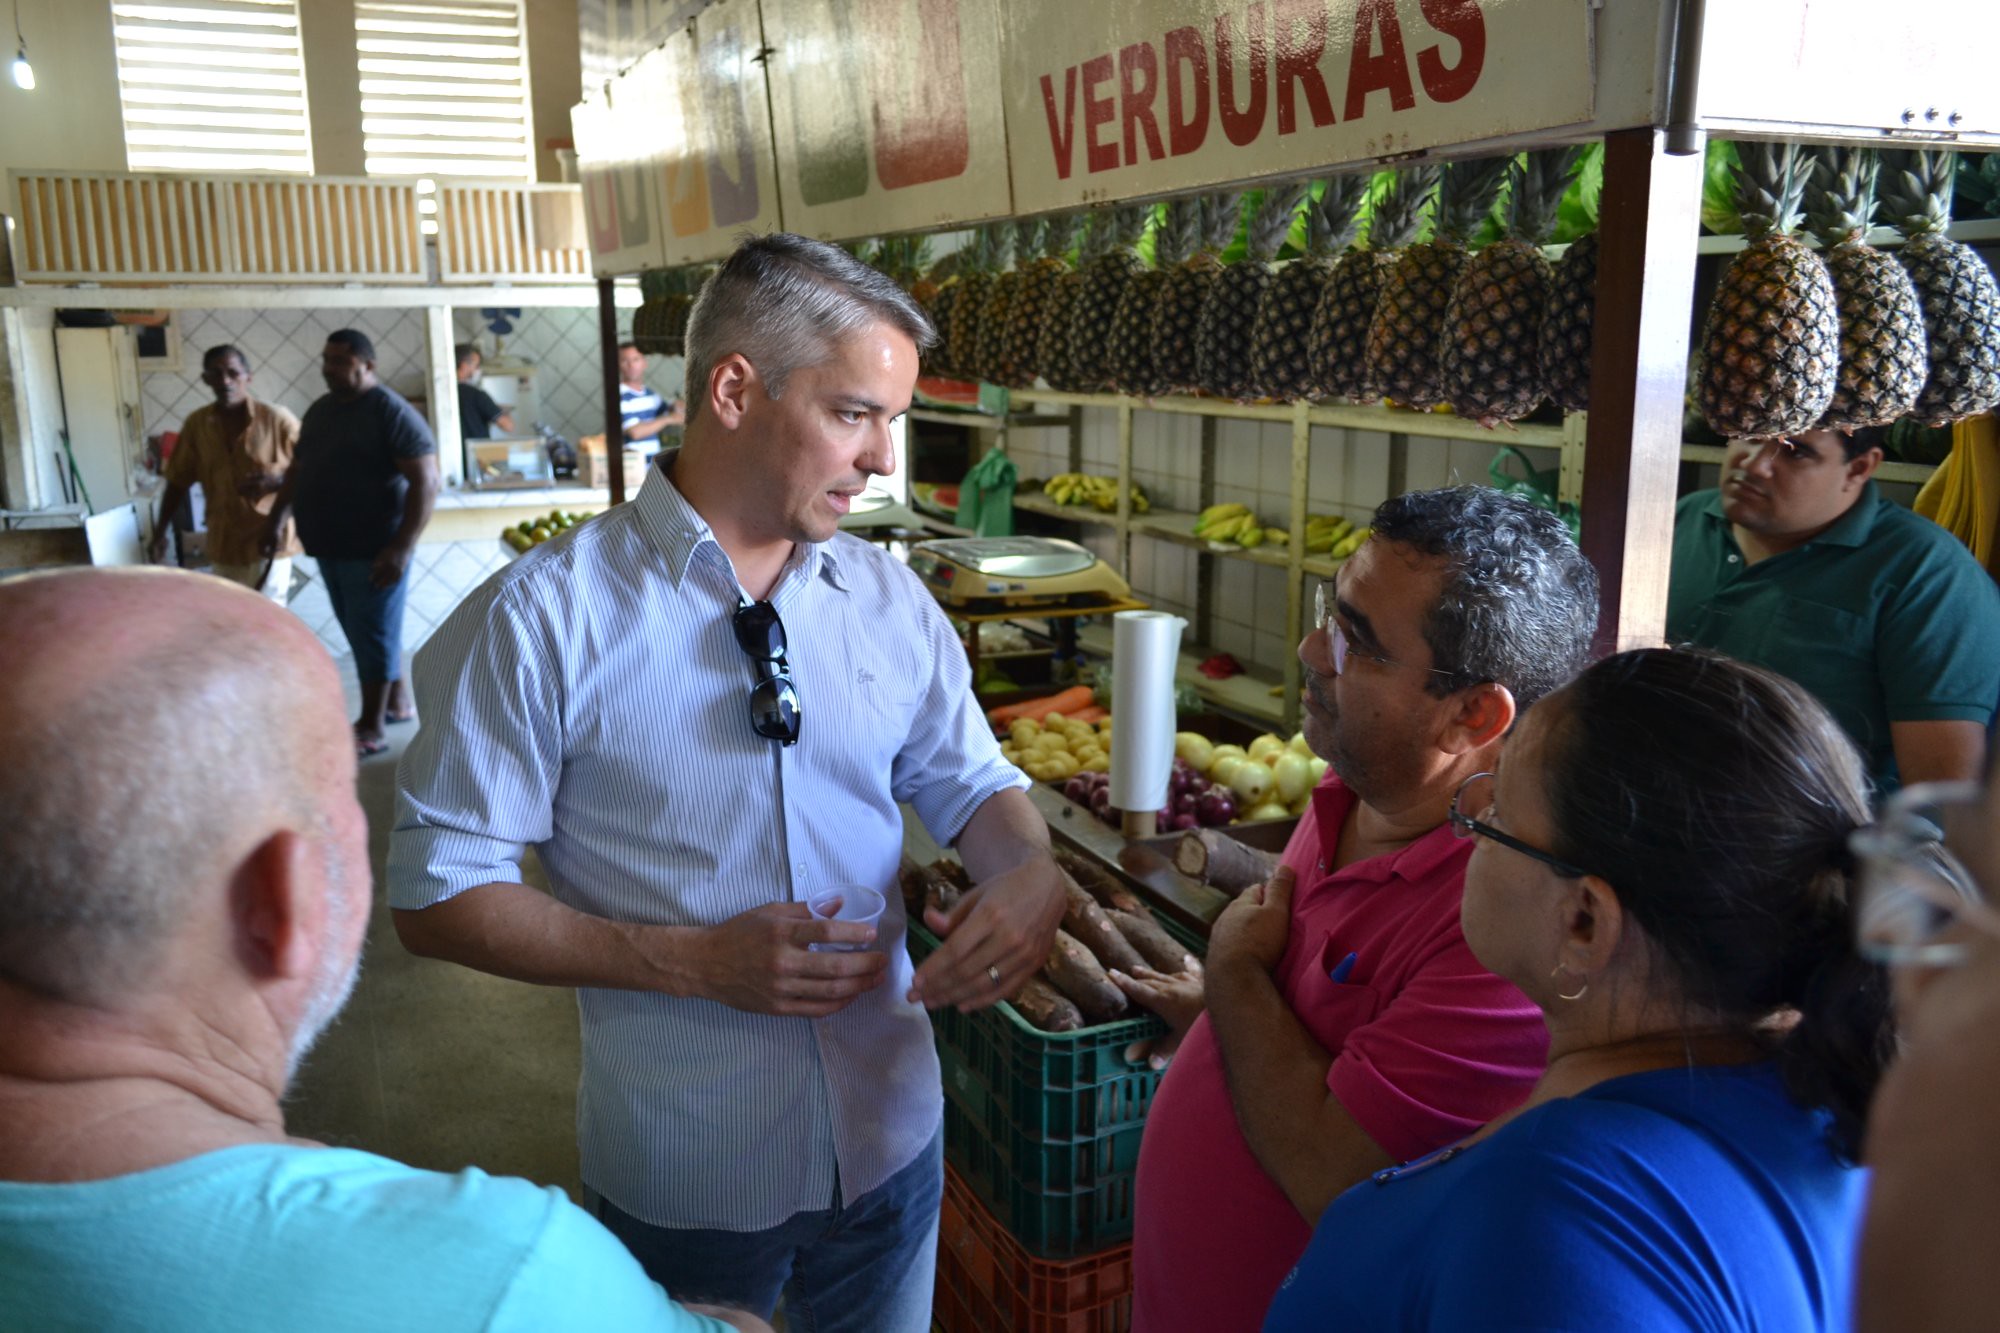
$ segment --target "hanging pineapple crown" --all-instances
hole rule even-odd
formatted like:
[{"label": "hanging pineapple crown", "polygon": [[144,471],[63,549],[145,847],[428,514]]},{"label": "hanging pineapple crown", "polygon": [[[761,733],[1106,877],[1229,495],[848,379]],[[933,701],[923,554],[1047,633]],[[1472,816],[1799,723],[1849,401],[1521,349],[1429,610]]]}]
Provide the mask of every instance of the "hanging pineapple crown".
[{"label": "hanging pineapple crown", "polygon": [[1952,153],[1927,150],[1894,150],[1882,154],[1882,191],[1884,205],[1893,223],[1910,239],[1923,234],[1942,234],[1949,224],[1955,177],[1955,159]]},{"label": "hanging pineapple crown", "polygon": [[1275,256],[1289,235],[1300,204],[1307,196],[1310,186],[1309,181],[1295,181],[1276,184],[1267,188],[1256,209],[1250,215],[1246,225],[1246,257],[1253,262],[1268,262]]},{"label": "hanging pineapple crown", "polygon": [[1127,250],[1135,249],[1143,237],[1153,211],[1151,203],[1122,206],[1111,214],[1109,227],[1115,247]]},{"label": "hanging pineapple crown", "polygon": [[1017,268],[1025,267],[1040,250],[1041,237],[1044,224],[1041,219],[1022,219],[1013,222],[1013,242],[1014,264]]},{"label": "hanging pineapple crown", "polygon": [[1427,163],[1399,169],[1394,173],[1389,188],[1376,204],[1371,217],[1368,249],[1381,252],[1402,248],[1412,243],[1421,227],[1424,206],[1438,187],[1441,173],[1437,164]]},{"label": "hanging pineapple crown", "polygon": [[1361,172],[1327,178],[1320,198],[1307,205],[1307,252],[1314,256],[1327,256],[1345,251],[1354,245],[1359,229],[1359,210],[1366,198],[1372,177],[1371,173]]},{"label": "hanging pineapple crown", "polygon": [[1078,231],[1083,221],[1083,214],[1076,212],[1055,215],[1048,220],[1043,235],[1043,256],[1060,259],[1065,256],[1077,238]]},{"label": "hanging pineapple crown", "polygon": [[1545,245],[1554,234],[1562,201],[1580,165],[1581,151],[1575,146],[1530,151],[1509,165],[1511,187],[1508,206],[1509,233],[1537,246]]},{"label": "hanging pineapple crown", "polygon": [[1202,249],[1218,253],[1228,247],[1235,234],[1244,198],[1243,192],[1218,192],[1203,200],[1203,226]]},{"label": "hanging pineapple crown", "polygon": [[1831,249],[1839,244],[1862,241],[1873,221],[1879,161],[1873,153],[1861,148],[1838,147],[1819,157],[1812,173],[1810,187],[1809,225],[1824,247]]},{"label": "hanging pineapple crown", "polygon": [[1759,141],[1741,141],[1736,145],[1742,169],[1739,178],[1739,210],[1746,238],[1754,241],[1772,234],[1784,234],[1793,231],[1799,223],[1803,195],[1812,170],[1813,156],[1792,143],[1781,144]]},{"label": "hanging pineapple crown", "polygon": [[1115,244],[1116,219],[1110,211],[1096,210],[1087,215],[1079,248],[1078,269],[1084,267],[1089,261],[1109,252]]},{"label": "hanging pineapple crown", "polygon": [[1490,210],[1507,178],[1511,159],[1504,157],[1452,162],[1444,168],[1436,197],[1434,242],[1462,246],[1478,228]]},{"label": "hanging pineapple crown", "polygon": [[1165,221],[1156,233],[1155,262],[1157,267],[1164,268],[1188,258],[1200,246],[1203,219],[1202,202],[1197,198],[1185,197],[1168,201]]}]

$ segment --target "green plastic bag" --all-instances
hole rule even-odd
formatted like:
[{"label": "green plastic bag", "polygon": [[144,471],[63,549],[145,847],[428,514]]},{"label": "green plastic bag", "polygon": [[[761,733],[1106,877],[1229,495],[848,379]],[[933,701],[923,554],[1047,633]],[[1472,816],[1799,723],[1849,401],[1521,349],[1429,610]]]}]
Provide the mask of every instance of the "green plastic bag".
[{"label": "green plastic bag", "polygon": [[[1559,500],[1560,468],[1537,470],[1530,459],[1515,446],[1500,446],[1489,468],[1489,477],[1493,485],[1504,493],[1516,496],[1557,514],[1571,531],[1572,537],[1580,540],[1580,514],[1576,505]],[[1509,462],[1518,464],[1518,470],[1509,470]]]},{"label": "green plastic bag", "polygon": [[954,522],[981,537],[1005,537],[1014,534],[1013,500],[1018,479],[1018,469],[1002,448],[996,448],[989,451],[965,476],[960,484],[960,501]]}]

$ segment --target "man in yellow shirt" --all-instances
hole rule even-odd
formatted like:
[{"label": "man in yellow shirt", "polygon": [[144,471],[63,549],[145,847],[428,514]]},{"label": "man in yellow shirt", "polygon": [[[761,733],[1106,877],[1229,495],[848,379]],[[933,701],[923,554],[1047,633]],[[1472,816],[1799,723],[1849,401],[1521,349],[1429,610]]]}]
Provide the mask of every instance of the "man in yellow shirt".
[{"label": "man in yellow shirt", "polygon": [[291,576],[291,558],[302,550],[289,519],[284,526],[279,547],[267,570],[259,548],[267,516],[292,461],[300,430],[299,418],[284,408],[254,399],[249,392],[251,370],[241,349],[223,344],[205,352],[202,379],[215,395],[215,404],[198,408],[188,416],[166,467],[167,486],[149,554],[155,563],[164,559],[166,536],[192,485],[200,483],[206,498],[209,557],[214,574],[254,589],[282,605],[287,600]]}]

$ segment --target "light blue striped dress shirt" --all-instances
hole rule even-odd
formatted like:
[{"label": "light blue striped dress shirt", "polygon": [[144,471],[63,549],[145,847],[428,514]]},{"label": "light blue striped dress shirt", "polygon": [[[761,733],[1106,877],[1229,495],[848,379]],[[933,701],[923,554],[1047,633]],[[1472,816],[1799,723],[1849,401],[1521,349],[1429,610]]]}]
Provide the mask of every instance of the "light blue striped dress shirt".
[{"label": "light blue striped dress shirt", "polygon": [[872,884],[889,902],[878,935],[892,962],[883,984],[826,1020],[751,1015],[712,1001],[606,989],[579,990],[583,1057],[577,1116],[583,1179],[620,1208],[652,1225],[749,1231],[830,1205],[836,1182],[850,1201],[882,1183],[927,1145],[941,1121],[940,1077],[927,1013],[904,998],[912,981],[897,876],[903,834],[898,802],[910,804],[939,843],[953,841],[982,802],[1026,781],[1002,756],[972,697],[966,658],[948,622],[914,576],[885,552],[847,535],[795,552],[772,597],[785,625],[803,719],[801,742],[789,749],[753,733],[746,700],[756,675],[729,626],[741,588],[725,552],[659,466],[651,469],[636,498],[534,550],[469,595],[415,658],[414,685],[424,724],[402,761],[388,872],[389,902],[417,910],[484,883],[518,882],[523,847],[534,845],[559,900],[583,912],[626,921],[705,927],[771,902],[800,901],[819,883]]}]

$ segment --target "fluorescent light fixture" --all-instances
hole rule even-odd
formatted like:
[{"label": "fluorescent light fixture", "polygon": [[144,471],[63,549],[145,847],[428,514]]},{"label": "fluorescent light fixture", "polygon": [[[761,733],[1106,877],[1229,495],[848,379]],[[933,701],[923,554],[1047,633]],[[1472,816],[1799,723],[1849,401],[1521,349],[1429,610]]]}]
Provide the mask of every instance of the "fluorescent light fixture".
[{"label": "fluorescent light fixture", "polygon": [[25,42],[17,48],[17,55],[11,64],[11,75],[14,83],[24,91],[34,90],[36,86],[36,79],[25,48]]}]

